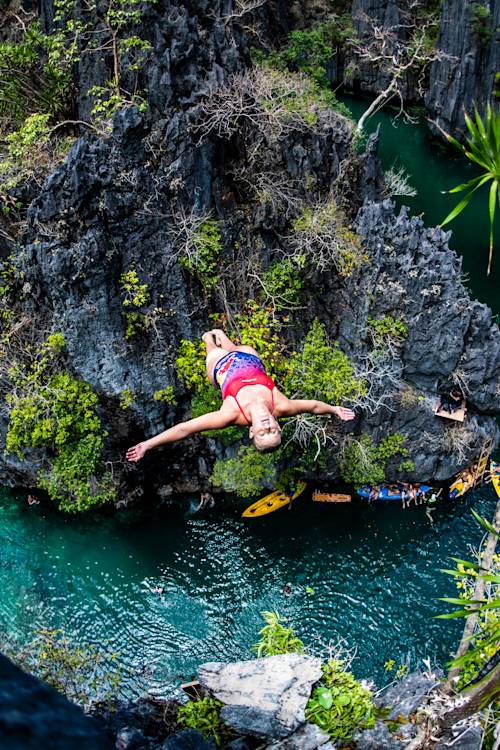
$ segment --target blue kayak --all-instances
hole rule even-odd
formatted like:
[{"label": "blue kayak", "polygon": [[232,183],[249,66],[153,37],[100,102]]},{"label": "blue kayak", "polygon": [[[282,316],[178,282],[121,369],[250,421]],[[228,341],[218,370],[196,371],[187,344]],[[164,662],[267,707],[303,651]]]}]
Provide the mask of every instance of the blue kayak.
[{"label": "blue kayak", "polygon": [[383,484],[375,486],[370,486],[366,485],[356,490],[357,494],[366,499],[382,501],[395,501],[408,500],[412,499],[412,489],[416,490],[416,497],[419,498],[433,488],[427,485],[421,485],[417,488],[412,488],[412,486],[399,483],[392,484]]}]

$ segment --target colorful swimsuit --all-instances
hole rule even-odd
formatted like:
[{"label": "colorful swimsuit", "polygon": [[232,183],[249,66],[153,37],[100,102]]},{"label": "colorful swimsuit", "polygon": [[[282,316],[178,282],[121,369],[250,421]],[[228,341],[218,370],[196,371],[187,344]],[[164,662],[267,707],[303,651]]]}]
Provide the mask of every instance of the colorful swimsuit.
[{"label": "colorful swimsuit", "polygon": [[222,357],[216,364],[214,370],[214,379],[221,389],[223,401],[227,396],[232,396],[246,421],[251,425],[236,397],[240,389],[248,385],[264,385],[271,391],[272,403],[272,412],[274,408],[274,395],[273,390],[275,385],[271,378],[266,374],[264,366],[259,357],[250,353],[239,351],[233,351]]}]

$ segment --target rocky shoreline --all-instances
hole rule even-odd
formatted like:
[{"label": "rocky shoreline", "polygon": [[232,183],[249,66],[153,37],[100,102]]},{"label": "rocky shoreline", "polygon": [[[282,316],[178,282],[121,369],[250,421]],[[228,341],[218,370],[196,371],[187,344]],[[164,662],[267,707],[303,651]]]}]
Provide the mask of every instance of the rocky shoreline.
[{"label": "rocky shoreline", "polygon": [[[351,742],[334,742],[317,726],[306,721],[304,711],[314,685],[321,676],[320,661],[312,657],[294,654],[286,654],[230,664],[210,663],[200,666],[198,689],[202,695],[210,695],[222,701],[221,717],[237,737],[218,746],[227,750],[325,750],[353,746],[358,750],[403,750],[417,733],[416,714],[426,706],[440,685],[439,675],[428,672],[413,672],[401,680],[376,693],[375,700],[378,716],[372,728],[358,731]],[[0,728],[4,750],[74,749],[100,750],[216,750],[216,742],[193,728],[180,729],[175,722],[179,703],[166,698],[145,697],[133,702],[119,702],[110,709],[103,705],[94,709],[91,719],[55,691],[22,672],[0,656]],[[459,750],[480,750],[482,733],[478,721],[473,716],[455,728],[451,735],[442,737],[434,748],[446,748],[451,740]]]}]

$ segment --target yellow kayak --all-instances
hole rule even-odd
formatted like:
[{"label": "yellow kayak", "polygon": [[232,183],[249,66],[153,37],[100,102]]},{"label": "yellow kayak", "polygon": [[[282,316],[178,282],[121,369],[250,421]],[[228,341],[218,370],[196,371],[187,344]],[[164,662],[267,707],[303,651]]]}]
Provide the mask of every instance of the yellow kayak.
[{"label": "yellow kayak", "polygon": [[251,505],[242,513],[242,517],[253,517],[266,515],[288,505],[300,495],[306,489],[306,483],[300,480],[296,485],[296,489],[292,494],[281,491],[276,491],[262,498]]},{"label": "yellow kayak", "polygon": [[490,466],[490,473],[492,484],[499,498],[500,496],[500,464],[493,461],[491,461]]}]

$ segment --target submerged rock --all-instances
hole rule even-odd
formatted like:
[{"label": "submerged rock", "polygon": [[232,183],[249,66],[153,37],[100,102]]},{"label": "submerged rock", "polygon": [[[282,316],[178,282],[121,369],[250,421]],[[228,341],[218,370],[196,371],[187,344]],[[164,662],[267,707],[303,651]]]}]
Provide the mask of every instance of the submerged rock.
[{"label": "submerged rock", "polygon": [[295,654],[285,654],[247,661],[228,664],[217,662],[202,664],[198,670],[200,683],[225,705],[221,709],[221,718],[239,733],[252,735],[268,739],[287,737],[305,723],[305,708],[313,686],[322,676],[320,661],[312,657]]}]

